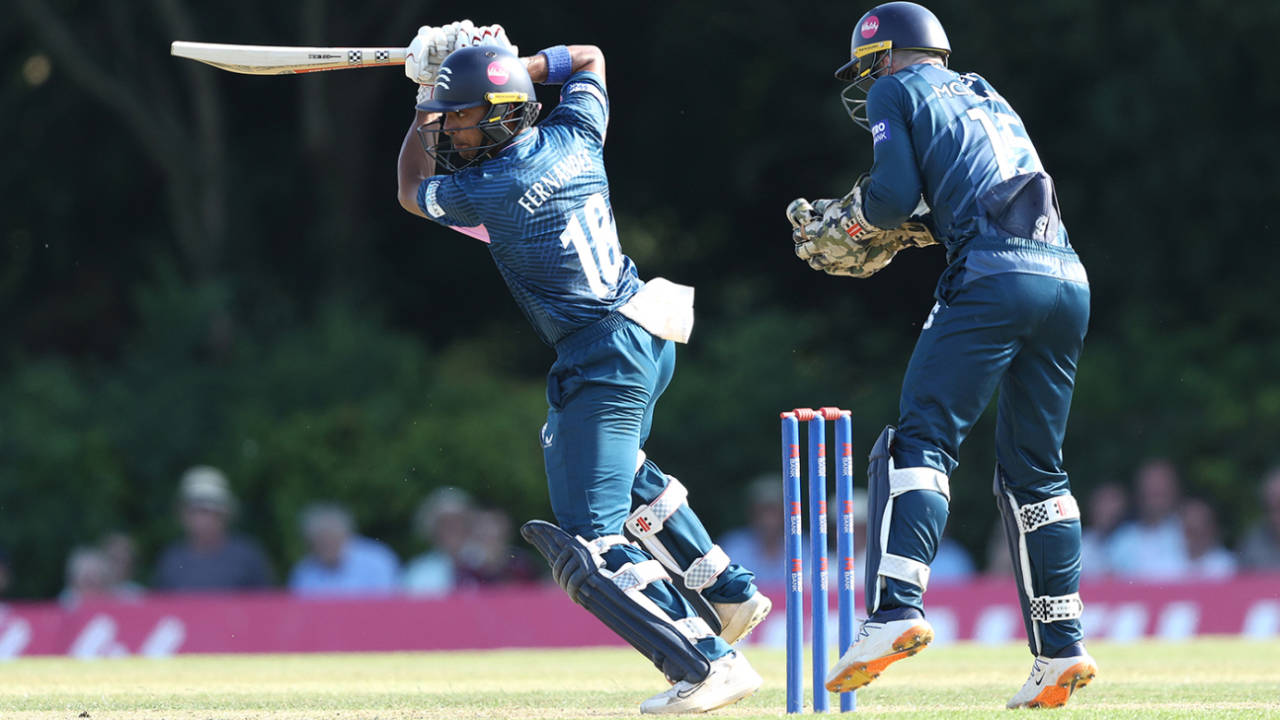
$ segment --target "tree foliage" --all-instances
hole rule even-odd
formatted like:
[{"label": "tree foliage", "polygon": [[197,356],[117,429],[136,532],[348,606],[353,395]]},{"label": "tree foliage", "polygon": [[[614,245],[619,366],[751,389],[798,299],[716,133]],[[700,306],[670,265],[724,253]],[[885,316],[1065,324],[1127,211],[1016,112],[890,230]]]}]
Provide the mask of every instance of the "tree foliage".
[{"label": "tree foliage", "polygon": [[[350,504],[364,531],[386,538],[404,555],[417,549],[408,525],[415,503],[436,484],[460,485],[522,517],[548,514],[536,434],[545,412],[541,379],[553,356],[527,329],[481,246],[399,211],[393,170],[414,90],[398,72],[364,71],[293,77],[240,77],[167,56],[173,39],[278,44],[401,44],[423,23],[453,20],[450,7],[386,2],[198,5],[181,0],[96,4],[63,0],[20,0],[0,33],[0,135],[6,142],[0,227],[0,545],[17,558],[19,595],[55,593],[67,548],[115,527],[135,533],[149,557],[176,532],[171,505],[177,475],[196,461],[223,466],[243,501],[242,526],[263,538],[282,567],[300,554],[295,512],[303,501],[325,498]],[[1104,480],[1125,480],[1143,457],[1163,453],[1180,463],[1191,490],[1215,498],[1232,534],[1254,515],[1255,477],[1277,458],[1272,439],[1280,423],[1280,342],[1270,275],[1280,259],[1270,214],[1280,156],[1272,121],[1280,112],[1280,63],[1269,49],[1280,6],[1267,0],[1104,3],[1099,0],[973,3],[930,2],[951,35],[954,68],[981,72],[1019,109],[1055,181],[1072,239],[1089,269],[1095,303],[1066,450],[1078,495]],[[943,261],[936,249],[907,253],[875,279],[856,281],[815,275],[792,257],[783,209],[791,198],[841,195],[871,159],[867,137],[843,116],[831,72],[847,55],[848,34],[862,7],[750,1],[732,5],[693,3],[551,8],[498,1],[473,20],[504,23],[526,52],[558,42],[593,42],[608,54],[612,117],[607,155],[620,236],[643,272],[698,285],[699,326],[659,411],[649,450],[664,468],[686,480],[715,531],[738,523],[743,482],[776,467],[778,409],[825,403],[852,406],[861,449],[895,416],[898,384]],[[977,426],[960,459],[950,532],[979,553],[995,519],[989,494],[993,421],[989,416]]]}]

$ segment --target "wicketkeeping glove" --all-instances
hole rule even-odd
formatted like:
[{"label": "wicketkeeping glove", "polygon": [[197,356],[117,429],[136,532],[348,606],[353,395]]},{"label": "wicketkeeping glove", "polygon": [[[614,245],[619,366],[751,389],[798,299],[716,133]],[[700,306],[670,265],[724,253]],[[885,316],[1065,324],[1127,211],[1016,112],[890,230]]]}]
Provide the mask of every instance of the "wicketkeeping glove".
[{"label": "wicketkeeping glove", "polygon": [[889,264],[898,251],[907,247],[921,247],[937,243],[924,223],[910,221],[897,228],[883,229],[870,224],[866,219],[862,207],[862,191],[865,175],[844,198],[819,200],[812,204],[802,198],[795,199],[787,208],[787,216],[793,226],[793,238],[796,254],[813,268],[829,274],[864,278],[872,275]]}]

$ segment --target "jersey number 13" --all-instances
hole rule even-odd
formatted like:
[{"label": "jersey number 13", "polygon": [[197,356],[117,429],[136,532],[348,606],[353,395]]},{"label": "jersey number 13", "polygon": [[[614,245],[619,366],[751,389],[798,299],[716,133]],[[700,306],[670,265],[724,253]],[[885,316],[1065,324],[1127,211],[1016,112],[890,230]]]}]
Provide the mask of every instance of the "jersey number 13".
[{"label": "jersey number 13", "polygon": [[586,280],[592,291],[598,298],[606,298],[617,286],[623,263],[623,256],[610,210],[602,194],[596,193],[588,197],[581,212],[575,212],[570,215],[566,228],[560,236],[562,247],[567,248],[572,245],[580,261]]}]

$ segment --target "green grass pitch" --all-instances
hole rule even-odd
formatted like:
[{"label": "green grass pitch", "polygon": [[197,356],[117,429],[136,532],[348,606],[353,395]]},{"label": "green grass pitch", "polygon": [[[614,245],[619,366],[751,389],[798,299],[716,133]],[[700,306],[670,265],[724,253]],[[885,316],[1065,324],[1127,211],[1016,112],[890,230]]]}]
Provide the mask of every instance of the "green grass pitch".
[{"label": "green grass pitch", "polygon": [[[666,686],[653,668],[637,654],[625,649],[265,656],[186,656],[160,660],[136,658],[84,661],[55,658],[22,659],[0,664],[0,718],[219,720],[245,718],[352,719],[566,718],[637,718],[639,702]],[[1096,682],[1078,692],[1067,709],[1017,713],[1051,713],[1052,718],[1280,718],[1280,642],[1251,642],[1233,639],[1202,639],[1184,643],[1092,644],[1101,672]],[[1030,671],[1030,656],[1022,646],[989,647],[962,644],[933,648],[900,663],[859,694],[859,714],[869,717],[962,719],[1011,716],[1002,707]],[[784,665],[781,650],[754,649],[747,653],[766,681],[760,693],[710,715],[716,718],[755,718],[784,716]]]}]

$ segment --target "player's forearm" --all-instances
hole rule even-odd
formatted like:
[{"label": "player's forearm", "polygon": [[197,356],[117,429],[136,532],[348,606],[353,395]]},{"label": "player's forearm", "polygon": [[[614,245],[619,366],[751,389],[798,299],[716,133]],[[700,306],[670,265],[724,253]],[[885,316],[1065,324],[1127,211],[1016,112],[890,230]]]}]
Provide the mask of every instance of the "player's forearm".
[{"label": "player's forearm", "polygon": [[[605,76],[605,66],[603,52],[595,45],[572,45],[567,47],[570,59],[570,74],[583,71],[592,72],[600,77],[603,84]],[[546,55],[539,53],[529,57],[522,58],[533,82],[541,84],[547,82],[549,75],[549,67]]]},{"label": "player's forearm", "polygon": [[897,227],[908,220],[919,202],[921,195],[921,185],[915,184],[913,190],[910,182],[898,182],[894,184],[879,182],[873,172],[871,180],[864,189],[864,209],[867,220],[878,227],[885,228]]},{"label": "player's forearm", "polygon": [[892,139],[878,143],[874,148],[875,161],[863,197],[866,217],[872,224],[884,228],[898,227],[912,215],[921,197],[923,184],[904,126]]},{"label": "player's forearm", "polygon": [[425,150],[419,138],[418,128],[425,123],[433,122],[438,118],[438,114],[418,111],[403,140],[398,159],[398,196],[400,203],[404,209],[414,214],[422,215],[417,203],[417,191],[424,179],[433,175],[435,171],[435,161]]}]

